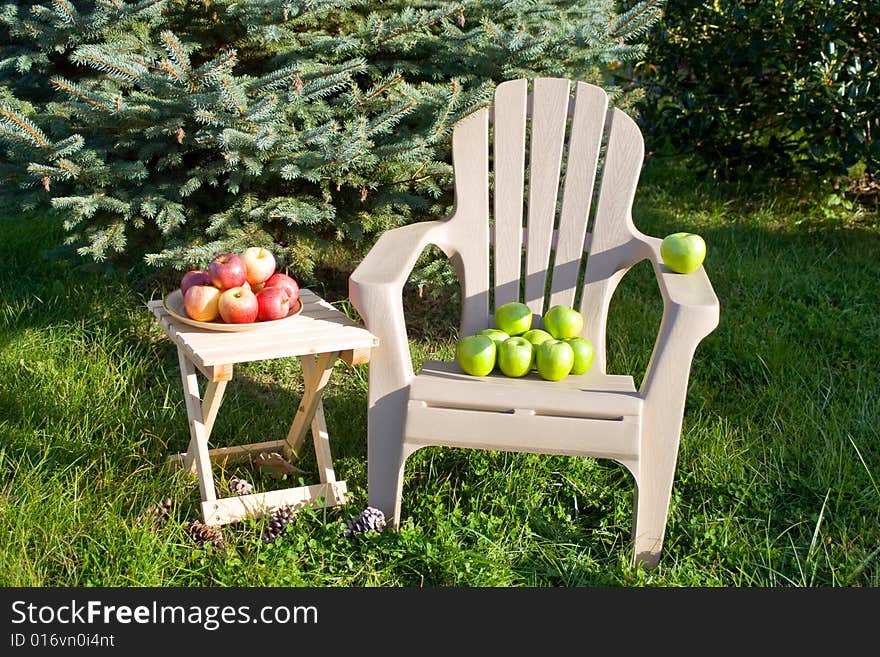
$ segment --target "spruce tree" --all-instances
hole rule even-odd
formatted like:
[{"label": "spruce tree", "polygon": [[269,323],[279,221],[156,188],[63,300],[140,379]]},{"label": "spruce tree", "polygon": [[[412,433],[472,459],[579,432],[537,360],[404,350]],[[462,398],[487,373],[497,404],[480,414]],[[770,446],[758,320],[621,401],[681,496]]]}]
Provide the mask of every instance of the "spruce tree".
[{"label": "spruce tree", "polygon": [[615,14],[615,1],[366,2],[357,0],[139,0],[34,0],[0,5],[0,136],[5,156],[0,163],[0,179],[5,190],[17,189],[24,208],[50,204],[59,214],[78,253],[98,259],[136,255],[157,266],[201,267],[217,253],[250,245],[270,246],[286,266],[304,278],[327,254],[368,245],[375,234],[413,219],[444,215],[450,205],[449,137],[457,120],[490,102],[494,85],[509,78],[557,75],[598,83],[620,96],[607,77],[608,67],[639,57],[639,39],[658,18],[662,1],[645,0]]}]

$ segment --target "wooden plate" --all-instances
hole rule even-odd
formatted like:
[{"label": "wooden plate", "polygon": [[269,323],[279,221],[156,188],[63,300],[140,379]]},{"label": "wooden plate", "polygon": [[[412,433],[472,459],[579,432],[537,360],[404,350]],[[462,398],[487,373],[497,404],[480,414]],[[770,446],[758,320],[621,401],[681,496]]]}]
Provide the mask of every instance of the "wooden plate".
[{"label": "wooden plate", "polygon": [[189,325],[215,331],[239,332],[278,326],[288,322],[302,312],[303,306],[302,300],[298,299],[296,305],[285,318],[267,321],[260,321],[251,323],[235,324],[226,323],[219,319],[209,322],[195,320],[186,315],[182,294],[178,288],[164,298],[163,303],[167,312],[177,320]]}]

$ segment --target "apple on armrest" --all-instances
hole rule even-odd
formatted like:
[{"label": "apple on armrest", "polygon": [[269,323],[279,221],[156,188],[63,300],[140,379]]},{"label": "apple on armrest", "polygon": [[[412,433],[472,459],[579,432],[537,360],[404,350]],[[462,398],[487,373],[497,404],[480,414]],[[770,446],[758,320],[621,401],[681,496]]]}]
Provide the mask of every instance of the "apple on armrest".
[{"label": "apple on armrest", "polygon": [[660,253],[663,263],[673,272],[687,274],[694,272],[702,265],[706,255],[706,244],[702,237],[698,234],[686,232],[678,232],[666,236],[661,243]]}]

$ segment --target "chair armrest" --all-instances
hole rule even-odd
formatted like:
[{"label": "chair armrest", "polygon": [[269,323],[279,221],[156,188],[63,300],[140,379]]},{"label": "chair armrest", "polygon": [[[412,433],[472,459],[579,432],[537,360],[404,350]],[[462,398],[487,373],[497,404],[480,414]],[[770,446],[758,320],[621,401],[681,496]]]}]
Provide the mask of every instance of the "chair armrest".
[{"label": "chair armrest", "polygon": [[442,242],[446,221],[424,221],[389,230],[383,233],[360,264],[350,276],[350,283],[359,286],[395,285],[401,291],[424,247]]},{"label": "chair armrest", "polygon": [[641,234],[638,239],[646,250],[646,254],[654,267],[660,291],[665,303],[674,304],[681,307],[692,309],[708,316],[715,316],[715,325],[717,325],[719,310],[719,302],[703,266],[691,274],[681,274],[673,272],[663,263],[660,253],[661,239]]},{"label": "chair armrest", "polygon": [[656,399],[655,403],[668,408],[683,408],[689,374],[694,353],[700,342],[716,328],[719,322],[720,308],[718,299],[703,267],[689,274],[674,273],[663,263],[660,253],[661,239],[640,234],[637,239],[643,250],[644,255],[652,262],[664,305],[663,316],[652,356],[642,383],[641,392],[649,407],[653,404],[648,400]]},{"label": "chair armrest", "polygon": [[349,278],[349,298],[362,317],[367,329],[379,338],[379,346],[371,353],[370,376],[370,396],[380,397],[409,384],[413,371],[403,312],[402,297],[403,288],[424,248],[432,243],[444,248],[445,221],[428,221],[408,225],[386,231],[377,241]]}]

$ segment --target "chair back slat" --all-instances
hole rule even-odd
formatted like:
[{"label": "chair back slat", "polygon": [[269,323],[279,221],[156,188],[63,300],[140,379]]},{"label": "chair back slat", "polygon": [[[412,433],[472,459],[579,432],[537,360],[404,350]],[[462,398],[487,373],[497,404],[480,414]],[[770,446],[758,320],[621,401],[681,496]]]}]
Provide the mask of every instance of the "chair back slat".
[{"label": "chair back slat", "polygon": [[525,294],[524,301],[535,315],[542,316],[550,255],[550,249],[555,220],[561,166],[569,103],[569,80],[556,78],[536,78],[533,89],[530,152],[527,227],[528,237],[526,251]]},{"label": "chair back slat", "polygon": [[453,231],[457,254],[452,261],[460,282],[462,301],[460,331],[462,336],[470,335],[489,326],[489,152],[489,108],[483,108],[463,119],[456,127],[453,134],[452,154],[455,184],[454,221]]},{"label": "chair back slat", "polygon": [[563,195],[552,279],[552,291],[548,307],[556,305],[574,306],[594,185],[608,102],[607,95],[600,87],[577,82],[567,153]]},{"label": "chair back slat", "polygon": [[526,79],[503,82],[496,88],[494,102],[494,278],[494,307],[497,308],[506,303],[520,300],[521,267],[523,244],[523,216],[526,127],[528,84]]},{"label": "chair back slat", "polygon": [[604,166],[586,266],[580,312],[584,315],[585,323],[582,334],[592,341],[595,350],[594,365],[600,373],[606,373],[606,328],[609,305],[614,291],[628,268],[635,262],[638,249],[629,248],[637,233],[631,217],[632,206],[644,156],[644,144],[641,132],[634,120],[619,109],[611,109]]}]

